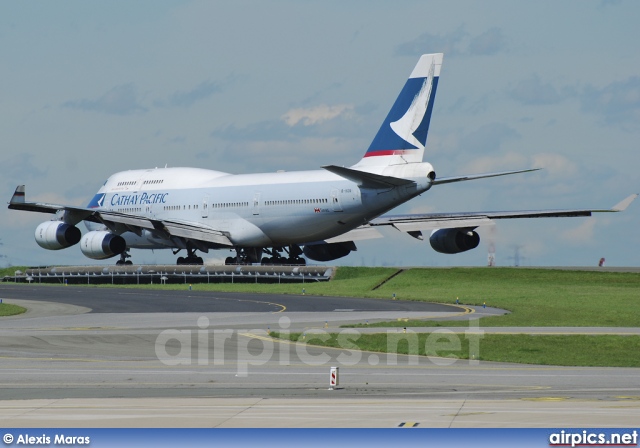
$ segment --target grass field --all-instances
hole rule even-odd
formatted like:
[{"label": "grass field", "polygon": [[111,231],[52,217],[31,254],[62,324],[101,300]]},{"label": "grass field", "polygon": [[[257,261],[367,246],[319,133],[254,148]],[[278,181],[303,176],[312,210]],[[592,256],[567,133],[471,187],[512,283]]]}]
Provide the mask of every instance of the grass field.
[{"label": "grass field", "polygon": [[[375,290],[364,291],[366,296],[388,298],[394,295],[400,299],[453,303],[458,299],[464,304],[493,306],[511,311],[507,316],[482,318],[481,327],[498,326],[587,326],[635,327],[640,325],[640,274],[623,273],[501,268],[455,268],[451,269],[414,269],[402,272]],[[442,350],[430,355],[468,359],[471,355],[478,360],[546,365],[632,367],[640,367],[640,336],[531,335],[485,335],[480,342],[478,353],[469,354],[469,344],[463,337],[451,336],[461,341],[459,349],[452,351]],[[398,338],[403,336],[382,334],[361,336],[355,343],[362,350],[384,352],[391,350],[407,354],[408,344],[389,342],[388,338]],[[376,324],[380,326],[445,326],[468,325],[468,321],[450,322],[417,321],[401,322],[394,321]],[[421,355],[426,355],[427,339],[431,336],[419,333],[416,345]],[[358,270],[347,269],[340,280],[348,281],[349,276],[358,278]],[[335,335],[326,342],[312,341],[323,345],[340,346]],[[295,341],[299,335],[291,335]]]},{"label": "grass field", "polygon": [[[440,335],[418,334],[378,333],[380,334],[362,334],[358,337],[343,335],[341,339],[337,334],[332,334],[326,339],[321,340],[312,334],[307,334],[303,342],[314,345],[379,352],[395,352],[399,354],[406,354],[461,359],[468,359],[472,357],[477,360],[545,365],[573,366],[630,367],[640,367],[640,336],[618,336],[600,335],[596,336],[576,335],[565,336],[497,335],[486,334],[475,344],[470,344],[464,335],[450,334],[444,337]],[[300,341],[301,333],[291,333],[285,338],[294,341]],[[272,337],[283,337],[278,332],[271,332]]]},{"label": "grass field", "polygon": [[[612,326],[633,327],[640,326],[640,274],[628,273],[502,268],[456,268],[452,269],[416,269],[407,271],[395,277],[374,292],[377,297],[390,297],[394,292],[399,299],[422,300],[454,304],[457,297],[463,304],[492,306],[512,311],[508,316],[482,318],[482,326]],[[419,323],[405,323],[404,326],[415,326]]]},{"label": "grass field", "polygon": [[[25,308],[12,304],[2,303],[0,306],[0,317],[16,315],[24,313],[27,311]],[[22,270],[24,273],[24,267],[10,267],[8,268],[0,268],[0,279],[7,275],[13,276],[16,270]]]},{"label": "grass field", "polygon": [[0,317],[16,315],[25,313],[27,310],[24,308],[16,305],[4,303],[3,303],[1,304],[0,305]]}]

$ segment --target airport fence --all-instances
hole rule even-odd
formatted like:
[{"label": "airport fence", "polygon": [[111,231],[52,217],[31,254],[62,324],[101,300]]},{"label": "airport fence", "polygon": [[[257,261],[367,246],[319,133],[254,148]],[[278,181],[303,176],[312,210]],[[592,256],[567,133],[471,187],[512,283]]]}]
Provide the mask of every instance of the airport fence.
[{"label": "airport fence", "polygon": [[299,283],[329,281],[335,272],[335,268],[323,266],[260,266],[244,265],[232,266],[161,265],[155,266],[148,265],[130,266],[72,266],[40,267],[29,268],[24,271],[16,271],[13,276],[7,276],[3,278],[4,282],[28,283],[81,284],[86,285],[109,284],[120,285],[143,284],[187,284],[210,283]]}]

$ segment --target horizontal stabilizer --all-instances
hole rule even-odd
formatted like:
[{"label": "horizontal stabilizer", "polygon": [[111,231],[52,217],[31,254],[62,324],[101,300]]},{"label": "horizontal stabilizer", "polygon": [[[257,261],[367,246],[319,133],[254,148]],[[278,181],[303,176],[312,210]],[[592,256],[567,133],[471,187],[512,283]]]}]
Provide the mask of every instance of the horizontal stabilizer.
[{"label": "horizontal stabilizer", "polygon": [[466,181],[487,178],[503,176],[507,175],[523,173],[537,171],[542,168],[536,168],[534,169],[530,169],[514,171],[481,174],[452,177],[436,178],[432,183],[432,185],[436,185]]},{"label": "horizontal stabilizer", "polygon": [[414,184],[415,182],[411,180],[389,176],[380,175],[348,168],[331,165],[328,166],[323,166],[324,169],[356,183],[363,188],[392,188],[398,186]]}]

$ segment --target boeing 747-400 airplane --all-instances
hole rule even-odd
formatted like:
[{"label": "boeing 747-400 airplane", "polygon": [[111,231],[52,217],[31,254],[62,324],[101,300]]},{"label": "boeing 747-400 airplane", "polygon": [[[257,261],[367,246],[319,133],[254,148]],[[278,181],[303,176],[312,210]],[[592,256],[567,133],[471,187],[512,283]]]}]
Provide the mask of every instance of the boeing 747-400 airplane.
[{"label": "boeing 747-400 airplane", "polygon": [[[25,185],[17,186],[8,208],[54,214],[55,218],[36,227],[35,238],[40,247],[51,250],[63,249],[79,243],[83,255],[97,260],[120,256],[117,264],[131,264],[129,249],[161,249],[186,250],[187,256],[178,258],[177,264],[203,264],[202,258],[196,255],[196,251],[207,253],[212,249],[235,249],[237,256],[227,258],[226,263],[305,264],[303,255],[310,260],[327,261],[343,257],[356,249],[354,241],[380,237],[377,227],[391,226],[421,240],[425,231],[430,231],[429,242],[436,251],[448,254],[460,253],[477,247],[480,239],[475,228],[493,223],[494,219],[590,216],[592,212],[615,212],[624,210],[637,195],[632,195],[609,210],[580,209],[500,212],[447,213],[386,216],[385,213],[438,185],[525,172],[534,169],[453,177],[437,177],[433,165],[422,161],[443,59],[443,53],[422,55],[363,158],[352,167],[324,166],[321,170],[237,175],[198,168],[162,168],[125,171],[111,175],[85,208],[25,201]],[[83,236],[77,225],[83,220],[88,230]]]}]

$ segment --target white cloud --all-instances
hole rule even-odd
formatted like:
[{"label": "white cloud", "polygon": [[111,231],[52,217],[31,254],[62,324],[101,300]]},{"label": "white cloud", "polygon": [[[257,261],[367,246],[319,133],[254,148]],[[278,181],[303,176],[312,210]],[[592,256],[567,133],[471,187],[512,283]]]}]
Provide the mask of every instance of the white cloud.
[{"label": "white cloud", "polygon": [[282,120],[288,125],[292,127],[300,123],[304,126],[309,126],[319,124],[331,120],[340,116],[346,116],[353,112],[354,106],[345,104],[331,106],[323,104],[312,108],[300,108],[292,109],[281,116]]},{"label": "white cloud", "polygon": [[500,155],[480,157],[470,161],[464,166],[464,173],[478,173],[520,169],[537,168],[544,169],[541,173],[546,178],[568,179],[578,174],[580,170],[576,164],[567,158],[559,154],[549,153],[540,153],[531,155],[527,155],[520,153],[511,152]]},{"label": "white cloud", "polygon": [[590,86],[586,88],[582,96],[582,107],[583,111],[599,114],[603,116],[606,124],[613,125],[625,125],[630,124],[636,128],[640,115],[640,76],[632,76],[625,80],[613,82],[601,89]]},{"label": "white cloud", "polygon": [[463,25],[450,32],[446,33],[432,33],[426,32],[411,40],[397,45],[395,51],[397,55],[403,55],[412,56],[427,52],[443,52],[449,56],[467,55],[476,56],[488,56],[495,55],[506,50],[506,39],[502,30],[497,27],[492,27],[483,33],[476,35],[472,35],[465,30],[466,27]]},{"label": "white cloud", "polygon": [[581,245],[593,242],[595,229],[597,222],[597,218],[592,217],[584,220],[581,224],[574,228],[567,230],[562,233],[562,241],[577,245]]},{"label": "white cloud", "polygon": [[190,90],[184,91],[178,91],[170,95],[167,100],[160,100],[156,101],[156,106],[184,107],[187,108],[200,101],[205,100],[218,93],[221,92],[222,88],[220,84],[209,80],[206,80]]},{"label": "white cloud", "polygon": [[67,101],[62,106],[67,108],[85,111],[92,111],[118,115],[128,115],[147,111],[147,109],[140,104],[135,87],[132,82],[114,87],[97,99],[86,99]]},{"label": "white cloud", "polygon": [[32,180],[44,178],[48,175],[48,169],[42,169],[38,166],[42,163],[35,164],[34,162],[40,162],[34,154],[24,152],[12,155],[7,158],[0,161],[0,177],[8,191],[14,189],[18,184],[23,183],[28,180]]},{"label": "white cloud", "polygon": [[465,39],[468,35],[463,26],[459,26],[456,30],[448,33],[437,33],[437,34],[426,32],[411,40],[397,45],[395,52],[399,55],[415,56],[427,52],[443,52],[450,56],[461,54],[463,51],[461,48]]},{"label": "white cloud", "polygon": [[538,168],[542,168],[552,177],[559,177],[566,178],[571,177],[577,174],[579,170],[576,164],[560,154],[548,153],[542,153],[538,154],[534,154],[531,158],[532,160],[532,166]]},{"label": "white cloud", "polygon": [[520,81],[514,88],[509,91],[509,95],[515,100],[525,105],[543,105],[556,104],[563,99],[556,89],[549,83],[543,82],[538,75],[535,75],[530,78]]},{"label": "white cloud", "polygon": [[312,169],[328,164],[344,164],[355,163],[365,151],[364,147],[360,155],[354,149],[360,146],[352,139],[307,137],[293,140],[282,140],[264,141],[254,140],[229,142],[223,152],[237,154],[242,153],[245,157],[237,159],[235,164],[230,162],[228,170],[237,173],[254,172],[260,172],[282,170]]},{"label": "white cloud", "polygon": [[[40,223],[51,219],[53,215],[34,213],[23,211],[5,209],[0,212],[0,218],[3,224],[3,230],[8,233],[12,233],[17,229],[23,229],[26,227],[31,227],[35,232],[35,227]],[[6,237],[5,242],[6,244]]]},{"label": "white cloud", "polygon": [[506,46],[506,40],[501,29],[494,27],[479,35],[471,39],[469,44],[468,53],[471,55],[494,55],[504,50]]},{"label": "white cloud", "polygon": [[470,173],[485,173],[505,170],[524,169],[531,167],[531,161],[523,154],[511,152],[506,154],[495,156],[488,156],[477,158],[467,163],[461,172],[472,174]]},{"label": "white cloud", "polygon": [[490,123],[484,125],[462,137],[460,141],[461,149],[470,152],[476,152],[489,153],[497,150],[507,141],[521,138],[519,133],[514,128],[502,123]]}]

